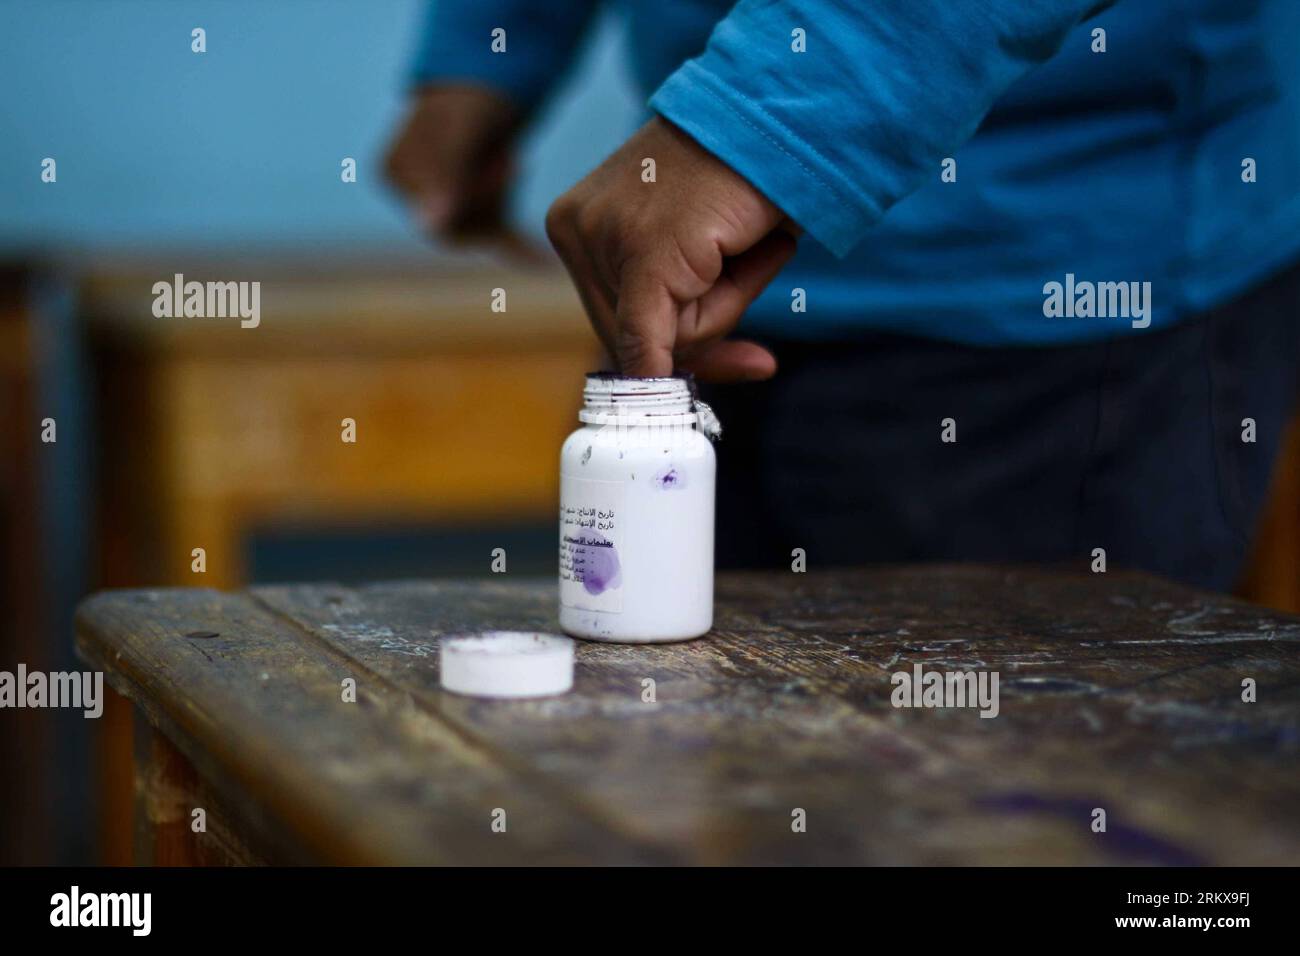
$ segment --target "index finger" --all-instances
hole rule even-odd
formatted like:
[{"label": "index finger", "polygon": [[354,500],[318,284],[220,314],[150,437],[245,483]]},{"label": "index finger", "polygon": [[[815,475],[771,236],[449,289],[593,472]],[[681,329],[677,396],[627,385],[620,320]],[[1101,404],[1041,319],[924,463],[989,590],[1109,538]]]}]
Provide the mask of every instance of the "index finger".
[{"label": "index finger", "polygon": [[667,377],[673,373],[673,356],[679,307],[666,285],[642,264],[632,261],[623,269],[616,307],[615,357],[622,375],[636,377]]}]

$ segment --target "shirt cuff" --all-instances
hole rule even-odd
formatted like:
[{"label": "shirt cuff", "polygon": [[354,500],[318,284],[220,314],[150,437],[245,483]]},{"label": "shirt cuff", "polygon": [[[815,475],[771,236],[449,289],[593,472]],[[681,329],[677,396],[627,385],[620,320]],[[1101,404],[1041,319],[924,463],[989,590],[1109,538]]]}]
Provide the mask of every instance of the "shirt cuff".
[{"label": "shirt cuff", "polygon": [[882,216],[882,209],[807,143],[754,100],[725,83],[695,61],[688,61],[664,82],[649,101],[652,109],[693,137],[702,146],[738,173],[836,256],[845,256],[860,238],[865,228]]}]

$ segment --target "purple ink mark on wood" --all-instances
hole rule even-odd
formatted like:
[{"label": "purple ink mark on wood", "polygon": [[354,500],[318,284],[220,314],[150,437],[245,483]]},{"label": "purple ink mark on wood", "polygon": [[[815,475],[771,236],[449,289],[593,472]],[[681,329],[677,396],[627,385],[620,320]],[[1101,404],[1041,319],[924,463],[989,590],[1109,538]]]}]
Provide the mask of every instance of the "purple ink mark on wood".
[{"label": "purple ink mark on wood", "polygon": [[589,594],[598,595],[607,590],[621,586],[621,568],[616,549],[611,541],[596,533],[588,533],[580,547],[583,560],[583,587]]},{"label": "purple ink mark on wood", "polygon": [[[1173,866],[1205,866],[1208,862],[1196,852],[1138,826],[1120,820],[1115,812],[1108,813],[1108,829],[1099,836],[1101,849],[1129,862]],[[1045,814],[1068,820],[1072,825],[1088,826],[1094,808],[1104,808],[1107,802],[1100,798],[1088,799],[1047,796],[1030,792],[1015,791],[977,798],[974,804],[984,809],[1012,815]]]},{"label": "purple ink mark on wood", "polygon": [[655,474],[653,480],[658,487],[664,490],[680,489],[686,487],[686,476],[685,472],[670,464],[664,469]]}]

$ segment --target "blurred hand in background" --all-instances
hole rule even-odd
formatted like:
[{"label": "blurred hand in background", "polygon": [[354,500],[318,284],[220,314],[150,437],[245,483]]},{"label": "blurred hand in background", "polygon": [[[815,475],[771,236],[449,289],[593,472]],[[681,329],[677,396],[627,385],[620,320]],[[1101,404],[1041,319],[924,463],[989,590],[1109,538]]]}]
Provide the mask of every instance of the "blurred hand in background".
[{"label": "blurred hand in background", "polygon": [[516,233],[507,222],[507,197],[514,173],[514,148],[523,117],[507,98],[484,87],[449,84],[428,86],[419,91],[385,158],[388,179],[407,201],[418,224],[430,237],[457,246],[487,244],[524,261],[540,259],[542,251]]}]

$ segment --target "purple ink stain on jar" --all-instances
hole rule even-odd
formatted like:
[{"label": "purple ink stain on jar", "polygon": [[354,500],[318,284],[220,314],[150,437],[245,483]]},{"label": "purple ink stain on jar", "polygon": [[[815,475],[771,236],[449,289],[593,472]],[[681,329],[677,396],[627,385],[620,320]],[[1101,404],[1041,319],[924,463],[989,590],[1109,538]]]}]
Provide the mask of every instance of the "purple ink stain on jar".
[{"label": "purple ink stain on jar", "polygon": [[658,487],[664,490],[672,490],[686,487],[686,478],[685,473],[672,464],[653,475],[653,480]]},{"label": "purple ink stain on jar", "polygon": [[580,548],[584,560],[583,575],[583,586],[589,594],[598,595],[609,589],[621,586],[621,568],[616,549],[608,539],[601,535],[589,532]]}]

